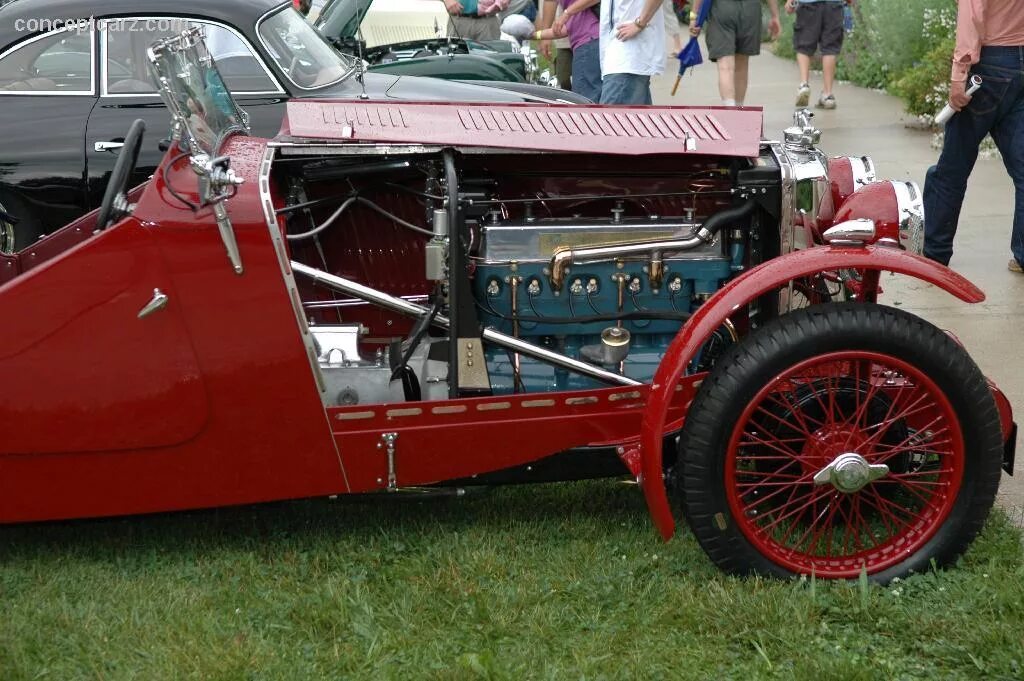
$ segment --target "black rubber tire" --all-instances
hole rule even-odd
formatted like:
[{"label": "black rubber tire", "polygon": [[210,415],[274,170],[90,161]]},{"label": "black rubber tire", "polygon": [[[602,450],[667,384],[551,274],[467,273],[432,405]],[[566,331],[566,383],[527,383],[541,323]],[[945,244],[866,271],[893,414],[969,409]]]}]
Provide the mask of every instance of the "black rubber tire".
[{"label": "black rubber tire", "polygon": [[929,376],[950,401],[960,423],[966,447],[962,485],[947,519],[924,545],[901,562],[869,575],[870,580],[883,584],[913,572],[928,571],[933,559],[940,567],[953,561],[970,545],[983,526],[993,504],[1000,479],[1003,444],[999,413],[984,376],[965,350],[946,333],[912,314],[876,304],[858,303],[838,303],[807,308],[776,318],[729,350],[705,380],[688,413],[679,446],[679,467],[669,478],[673,496],[679,502],[695,536],[711,560],[726,573],[787,578],[796,574],[760,552],[737,526],[726,498],[724,464],[733,429],[751,400],[771,380],[799,362],[833,351],[871,351],[887,354],[911,364]]}]

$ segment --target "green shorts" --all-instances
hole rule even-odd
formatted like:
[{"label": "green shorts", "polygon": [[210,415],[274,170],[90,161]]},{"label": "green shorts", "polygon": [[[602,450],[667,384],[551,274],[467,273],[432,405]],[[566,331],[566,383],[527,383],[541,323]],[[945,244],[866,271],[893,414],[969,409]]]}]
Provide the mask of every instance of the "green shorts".
[{"label": "green shorts", "polygon": [[711,8],[706,28],[706,41],[710,60],[715,61],[719,58],[736,54],[754,56],[760,53],[762,29],[762,0],[715,0]]}]

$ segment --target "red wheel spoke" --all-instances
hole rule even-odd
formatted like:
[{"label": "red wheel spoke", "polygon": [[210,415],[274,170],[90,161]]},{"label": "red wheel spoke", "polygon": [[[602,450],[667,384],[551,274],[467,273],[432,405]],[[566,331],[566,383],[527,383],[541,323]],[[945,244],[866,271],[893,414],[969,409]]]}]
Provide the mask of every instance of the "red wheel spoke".
[{"label": "red wheel spoke", "polygon": [[[923,450],[927,451],[926,443],[922,444],[926,446],[915,447],[909,443],[916,437],[915,433],[898,444],[889,449],[880,457],[875,458],[874,463],[884,463],[895,457],[898,454],[910,447],[910,451],[919,451]],[[944,427],[935,434],[943,434],[943,431],[947,431],[949,427]],[[942,418],[940,416],[929,424],[929,427]],[[886,447],[886,445],[873,445],[876,447]]]},{"label": "red wheel spoke", "polygon": [[[884,433],[881,431],[875,433],[869,441],[865,443],[865,446],[878,447],[888,447],[891,449],[909,446],[913,446],[912,444],[919,434],[930,430],[939,422],[943,420],[943,416],[937,416],[915,432],[910,434],[900,442],[894,445],[887,445],[879,443],[877,440]],[[932,438],[944,434],[949,431],[949,426],[946,425],[941,428],[932,432]],[[920,443],[919,449],[924,447],[929,443]]]},{"label": "red wheel spoke", "polygon": [[801,455],[795,450],[783,445],[782,446],[776,441],[765,440],[747,431],[743,435],[752,441],[747,445],[760,445],[789,456],[795,459],[799,459]]},{"label": "red wheel spoke", "polygon": [[[809,437],[811,436],[811,432],[798,423],[795,424],[770,411],[762,405],[759,405],[757,410],[785,427],[797,432],[801,433]],[[764,428],[758,428],[761,430],[768,430]]]},{"label": "red wheel spoke", "polygon": [[855,413],[852,418],[847,420],[848,424],[855,427],[850,429],[845,446],[848,448],[853,440],[854,433],[859,432],[862,428],[861,423],[865,420],[867,412],[878,389],[876,383],[870,381],[872,364],[867,367],[868,381],[868,390],[866,395],[862,395],[860,388],[861,382],[860,373],[863,362],[854,362]]},{"label": "red wheel spoke", "polygon": [[[824,426],[822,422],[816,420],[805,414],[799,406],[790,401],[785,393],[779,392],[769,395],[769,399],[771,399],[786,409],[798,420],[801,425],[801,432],[810,437],[813,432]],[[815,422],[814,428],[808,424],[808,420]]]},{"label": "red wheel spoke", "polygon": [[[826,528],[830,526],[831,520],[834,516],[840,501],[836,495],[833,495],[821,512],[816,514],[814,518],[798,541],[793,545],[799,548],[810,534],[810,541],[804,552],[810,555],[814,555],[814,550],[820,537]],[[819,522],[827,513],[827,516],[818,531],[814,531]]]},{"label": "red wheel spoke", "polygon": [[896,533],[890,523],[890,519],[900,522],[898,518],[896,518],[890,513],[884,510],[870,500],[867,495],[863,495],[863,502],[878,511],[878,516],[886,528],[889,537],[893,537]]},{"label": "red wheel spoke", "polygon": [[[810,505],[830,492],[827,487],[823,490],[812,488],[798,499],[802,500],[809,496],[811,499],[790,510],[781,516],[774,518],[769,525],[759,527],[764,533],[776,526],[781,522],[797,514],[802,512]],[[797,503],[795,499],[793,503]]]},{"label": "red wheel spoke", "polygon": [[[738,474],[746,477],[756,477],[763,480],[774,480],[776,479],[794,481],[806,479],[808,474],[794,472],[790,474],[784,471],[791,466],[787,466],[779,470],[771,471],[764,471],[750,470],[738,471]],[[793,470],[799,470],[797,467]]]},{"label": "red wheel spoke", "polygon": [[[782,487],[762,497],[744,507],[745,511],[753,510],[757,506],[778,496],[780,493],[785,491],[785,487]],[[799,484],[802,480],[809,484],[814,474],[808,474],[801,479],[795,482],[791,485],[792,489],[790,496],[787,500],[784,505],[789,503],[798,490],[803,486]]]},{"label": "red wheel spoke", "polygon": [[[778,544],[782,546],[789,546],[789,538],[799,523],[799,513],[789,521],[788,528],[783,536],[778,540]],[[812,506],[816,505],[816,500],[812,500],[811,504]],[[799,544],[793,546],[794,549],[798,548]]]},{"label": "red wheel spoke", "polygon": [[[906,422],[910,417],[935,409],[935,404],[930,399],[928,395],[922,395],[914,404],[909,406],[894,416],[888,417],[880,423],[870,425],[865,429],[874,431],[875,435],[886,432],[892,425],[900,421]],[[929,400],[928,404],[921,406],[916,405],[923,400]]]},{"label": "red wheel spoke", "polygon": [[[881,512],[889,515],[889,517],[900,524],[902,528],[912,529],[912,521],[915,516],[911,510],[892,502],[879,494],[875,488],[870,486],[865,489],[873,498],[878,504],[871,504]],[[902,518],[900,514],[906,515],[906,518]],[[895,512],[889,509],[895,509]]]},{"label": "red wheel spoke", "polygon": [[947,456],[951,453],[935,448],[953,444],[951,440],[942,440],[937,442],[930,441],[921,445],[892,446],[884,445],[875,445],[873,454],[883,455],[887,460],[893,458],[894,455],[904,453],[916,453],[926,455],[933,455],[938,457]]},{"label": "red wheel spoke", "polygon": [[855,533],[854,521],[842,502],[849,499],[849,497],[845,497],[839,501],[839,513],[843,516],[844,526],[842,544],[843,555],[850,555],[851,551],[850,544],[850,540],[854,539],[853,548],[856,549],[858,544]]},{"label": "red wheel spoke", "polygon": [[888,430],[888,428],[897,421],[892,415],[900,401],[904,396],[904,392],[907,388],[907,384],[903,384],[897,389],[896,396],[891,400],[884,417],[880,423],[865,426],[864,431],[872,433],[868,440],[869,443],[874,441]]},{"label": "red wheel spoke", "polygon": [[860,495],[851,495],[851,515],[855,521],[855,525],[859,525],[858,536],[864,536],[871,544],[871,548],[877,548],[877,543],[873,534],[870,524],[863,516],[860,509]]},{"label": "red wheel spoke", "polygon": [[[891,473],[887,476],[876,481],[877,482],[903,480],[907,478],[932,476],[951,473],[955,470],[951,468],[942,468],[933,470],[909,472],[905,473]],[[916,481],[916,484],[941,484],[938,482]],[[949,483],[940,483],[944,485]]]},{"label": "red wheel spoke", "polygon": [[937,490],[927,490],[921,491],[910,485],[902,484],[901,487],[906,491],[914,495],[920,502],[934,510],[940,510],[934,504],[934,495]]},{"label": "red wheel spoke", "polygon": [[812,387],[812,394],[825,415],[825,425],[830,426],[835,424],[835,415],[836,411],[834,398],[836,390],[831,380],[831,376],[826,375],[815,377],[824,382],[824,390],[828,395],[828,404],[822,401],[821,395],[821,391],[817,390]]}]

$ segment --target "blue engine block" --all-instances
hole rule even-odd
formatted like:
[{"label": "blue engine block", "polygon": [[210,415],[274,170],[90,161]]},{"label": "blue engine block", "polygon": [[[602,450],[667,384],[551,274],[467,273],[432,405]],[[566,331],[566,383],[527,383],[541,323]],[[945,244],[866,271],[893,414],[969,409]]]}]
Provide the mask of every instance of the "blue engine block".
[{"label": "blue engine block", "polygon": [[[617,323],[610,318],[619,312],[619,278],[624,275],[622,312],[650,311],[688,313],[714,292],[742,266],[742,251],[735,247],[727,257],[725,246],[717,244],[713,252],[690,258],[665,259],[665,275],[660,289],[652,291],[644,261],[611,262],[572,266],[561,291],[552,291],[545,262],[531,262],[477,265],[473,287],[482,323],[505,333],[512,333],[512,286],[516,287],[515,295],[520,320],[518,334],[521,338],[576,359],[582,359],[581,347],[600,344],[600,332]],[[650,381],[667,347],[683,324],[678,320],[625,320],[622,325],[632,333],[630,352],[624,363],[624,375],[641,381]],[[526,357],[520,357],[521,392],[542,392],[582,389],[603,386],[592,380]],[[495,394],[513,393],[514,372],[510,353],[492,347],[487,353],[488,369]],[[570,323],[545,322],[543,318],[580,318],[607,314],[609,321]]]}]

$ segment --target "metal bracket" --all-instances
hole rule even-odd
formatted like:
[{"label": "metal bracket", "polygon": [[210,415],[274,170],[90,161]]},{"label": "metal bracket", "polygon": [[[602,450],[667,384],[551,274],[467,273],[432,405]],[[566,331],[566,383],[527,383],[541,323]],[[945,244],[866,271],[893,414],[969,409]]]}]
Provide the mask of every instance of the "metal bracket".
[{"label": "metal bracket", "polygon": [[244,272],[238,245],[231,221],[224,203],[232,196],[234,189],[245,183],[245,179],[239,176],[230,167],[230,157],[211,158],[205,155],[198,155],[191,158],[192,167],[199,177],[199,192],[202,205],[212,205],[219,232],[229,260],[235,273],[241,276]]},{"label": "metal bracket", "polygon": [[377,446],[379,450],[386,448],[387,464],[388,469],[386,487],[387,491],[393,491],[397,490],[397,479],[395,455],[396,455],[396,443],[398,436],[398,432],[388,432],[382,434]]},{"label": "metal bracket", "polygon": [[457,338],[458,347],[459,367],[458,373],[460,389],[485,391],[490,389],[490,382],[485,357],[483,351],[483,344],[479,338]]}]

